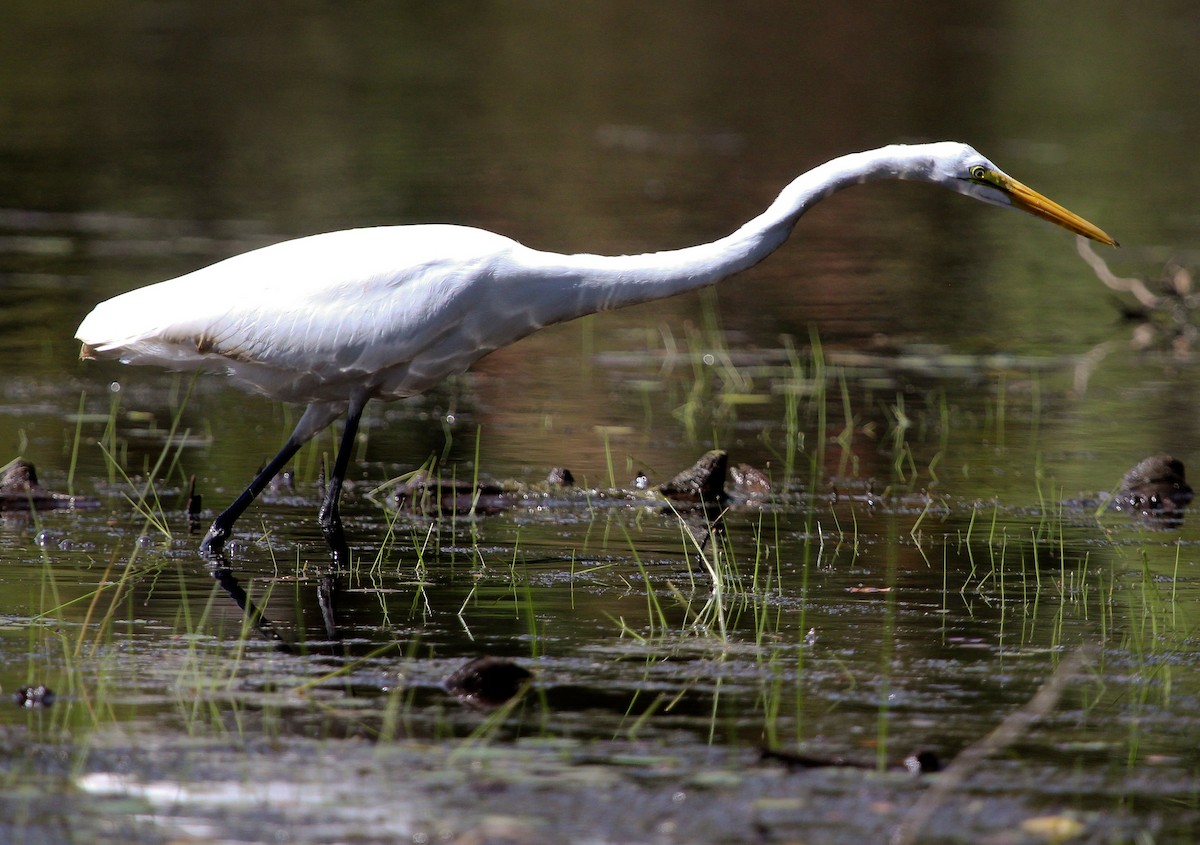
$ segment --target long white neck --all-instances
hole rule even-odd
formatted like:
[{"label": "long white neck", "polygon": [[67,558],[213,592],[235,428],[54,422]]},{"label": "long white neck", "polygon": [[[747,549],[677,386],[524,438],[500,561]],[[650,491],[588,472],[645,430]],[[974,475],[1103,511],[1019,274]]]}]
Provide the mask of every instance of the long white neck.
[{"label": "long white neck", "polygon": [[[763,212],[727,236],[710,243],[676,250],[627,256],[565,255],[523,249],[518,253],[522,286],[534,283],[521,294],[538,325],[546,325],[601,310],[619,308],[704,287],[757,264],[773,252],[787,239],[799,218],[816,202],[850,185],[878,179],[920,178],[928,175],[930,156],[921,146],[893,146],[840,157],[803,174],[785,187],[772,204]],[[539,278],[548,282],[544,297],[537,289]]]}]

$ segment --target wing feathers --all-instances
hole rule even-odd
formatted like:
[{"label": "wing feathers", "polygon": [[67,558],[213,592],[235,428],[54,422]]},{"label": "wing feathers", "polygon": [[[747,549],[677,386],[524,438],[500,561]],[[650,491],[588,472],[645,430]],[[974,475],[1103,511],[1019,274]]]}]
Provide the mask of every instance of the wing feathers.
[{"label": "wing feathers", "polygon": [[344,396],[343,380],[362,386],[365,375],[403,368],[467,315],[475,286],[487,284],[495,263],[515,245],[511,240],[479,230],[447,226],[407,226],[343,231],[290,241],[231,258],[178,278],[137,290],[99,304],[77,330],[84,357],[118,358],[128,363],[223,371],[246,385],[281,398],[311,400],[296,393],[318,385],[333,385]]}]

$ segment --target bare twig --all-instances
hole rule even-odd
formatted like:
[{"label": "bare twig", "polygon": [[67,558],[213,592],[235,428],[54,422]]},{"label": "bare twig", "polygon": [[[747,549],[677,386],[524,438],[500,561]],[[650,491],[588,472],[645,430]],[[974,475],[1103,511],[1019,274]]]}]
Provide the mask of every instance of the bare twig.
[{"label": "bare twig", "polygon": [[891,836],[890,845],[912,845],[935,812],[947,799],[983,762],[988,756],[1013,744],[1037,721],[1047,715],[1057,704],[1068,685],[1094,653],[1094,647],[1083,646],[1077,649],[1061,661],[1055,671],[1042,685],[1028,702],[1005,718],[991,733],[964,749],[946,768],[907,813]]},{"label": "bare twig", "polygon": [[1078,235],[1076,239],[1078,254],[1087,262],[1101,282],[1111,289],[1123,293],[1130,293],[1145,307],[1153,309],[1161,305],[1160,297],[1151,292],[1140,279],[1118,277],[1110,271],[1105,260],[1092,249],[1089,240]]}]

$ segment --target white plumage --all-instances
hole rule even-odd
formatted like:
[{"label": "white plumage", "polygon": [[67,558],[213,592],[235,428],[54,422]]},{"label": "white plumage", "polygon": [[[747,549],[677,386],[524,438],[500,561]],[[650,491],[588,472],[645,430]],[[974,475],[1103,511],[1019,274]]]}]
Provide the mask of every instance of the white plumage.
[{"label": "white plumage", "polygon": [[783,243],[804,211],[833,192],[856,183],[884,178],[928,180],[990,203],[1017,207],[1106,244],[1116,243],[1098,228],[1012,179],[965,144],[945,143],[892,147],[843,156],[802,175],[785,188],[767,210],[722,240],[684,249],[633,256],[565,255],[538,251],[484,230],[448,225],[418,225],[355,229],[295,239],[239,255],[183,276],[120,295],[97,306],[77,329],[83,357],[224,373],[243,388],[309,407],[283,449],[235,502],[215,520],[201,547],[206,556],[219,556],[237,517],[305,442],[340,415],[349,412],[346,430],[319,519],[337,561],[347,553],[336,508],[352,440],[364,403],[372,398],[393,399],[421,393],[497,348],[510,344],[543,326],[708,285],[759,262]]},{"label": "white plumage", "polygon": [[349,385],[365,385],[384,399],[421,393],[449,373],[422,379],[409,374],[409,364],[436,345],[448,327],[468,320],[473,287],[482,284],[518,243],[481,230],[450,226],[400,226],[357,229],[299,238],[241,254],[177,278],[128,293],[98,305],[78,328],[88,357],[118,357],[126,363],[223,372],[240,385],[288,402],[346,401]]}]

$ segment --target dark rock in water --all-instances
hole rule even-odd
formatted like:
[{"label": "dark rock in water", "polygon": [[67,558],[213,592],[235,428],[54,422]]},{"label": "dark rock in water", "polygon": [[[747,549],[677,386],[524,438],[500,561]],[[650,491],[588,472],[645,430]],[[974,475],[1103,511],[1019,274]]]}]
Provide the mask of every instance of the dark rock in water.
[{"label": "dark rock in water", "polygon": [[419,471],[395,491],[394,496],[395,506],[423,515],[465,515],[473,512],[483,514],[497,513],[512,504],[503,487],[485,483],[478,484],[433,476],[424,471]]},{"label": "dark rock in water", "polygon": [[[551,470],[543,484],[528,485],[510,481],[501,483],[473,482],[442,477],[423,469],[412,473],[406,481],[393,489],[392,497],[396,507],[427,516],[482,514],[494,514],[538,496],[548,507],[570,498],[575,479],[569,469],[559,467]],[[719,517],[719,511],[731,501],[725,489],[728,466],[727,453],[714,449],[705,454],[692,466],[665,484],[653,487],[643,472],[639,474],[634,484],[636,490],[648,495],[637,496],[633,491],[613,491],[627,496],[605,494],[612,502],[624,501],[662,503],[655,493],[671,501],[670,509],[692,514],[703,510],[703,521],[707,523],[697,535],[707,535]],[[771,494],[770,482],[764,473],[743,463],[735,469],[735,495],[741,501],[766,498]]]},{"label": "dark rock in water", "polygon": [[42,685],[27,687],[22,687],[15,692],[13,697],[16,704],[21,707],[28,708],[48,707],[53,704],[55,697],[53,691]]},{"label": "dark rock in water", "polygon": [[0,491],[9,492],[24,492],[39,486],[36,470],[32,463],[21,460],[16,460],[6,469],[0,479]]},{"label": "dark rock in water", "polygon": [[727,497],[724,489],[727,471],[728,457],[726,452],[719,450],[712,450],[705,454],[690,468],[682,472],[670,481],[659,486],[659,492],[665,497],[674,501],[710,505],[718,505],[724,502]]},{"label": "dark rock in water", "polygon": [[0,476],[0,511],[27,511],[31,509],[51,509],[96,508],[100,506],[99,500],[90,497],[62,494],[47,490],[39,485],[34,465],[26,461],[18,460],[10,464]]},{"label": "dark rock in water", "polygon": [[486,656],[469,661],[446,678],[443,683],[445,689],[468,703],[489,707],[499,706],[517,695],[532,679],[532,673],[512,661],[502,658]]},{"label": "dark rock in water", "polygon": [[1114,501],[1114,508],[1124,510],[1156,527],[1177,527],[1182,521],[1184,511],[1193,498],[1192,488],[1185,482],[1185,471],[1183,463],[1169,455],[1156,455],[1143,460],[1125,474],[1122,480],[1121,489]]},{"label": "dark rock in water", "polygon": [[670,501],[670,509],[676,512],[700,551],[706,548],[713,535],[723,532],[724,509],[731,499],[724,489],[729,465],[726,451],[712,450],[703,455],[692,467],[680,473],[667,483],[658,486],[657,492]]},{"label": "dark rock in water", "polygon": [[904,759],[904,767],[913,775],[933,773],[940,771],[942,767],[940,758],[935,752],[927,750],[915,752]]}]

